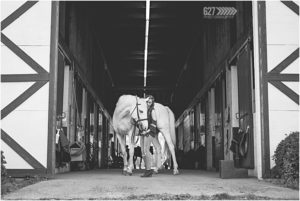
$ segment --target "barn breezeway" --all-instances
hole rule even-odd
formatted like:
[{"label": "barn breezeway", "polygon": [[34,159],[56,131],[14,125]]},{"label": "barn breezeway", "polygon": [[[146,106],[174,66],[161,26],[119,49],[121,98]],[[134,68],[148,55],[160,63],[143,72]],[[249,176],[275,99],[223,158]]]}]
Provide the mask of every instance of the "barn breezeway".
[{"label": "barn breezeway", "polygon": [[[195,190],[198,184],[210,192],[201,179],[212,185],[217,181],[221,183],[219,193],[226,192],[228,180],[221,180],[217,177],[234,177],[238,175],[245,177],[268,178],[274,163],[272,156],[277,145],[287,132],[298,130],[299,98],[298,84],[299,80],[298,62],[299,52],[298,36],[299,8],[297,3],[273,2],[219,2],[195,1],[187,2],[151,1],[149,20],[146,19],[146,1],[122,2],[95,1],[87,2],[65,1],[57,2],[8,2],[0,2],[4,9],[1,25],[2,58],[1,69],[1,92],[7,96],[1,96],[1,149],[6,157],[8,173],[13,176],[44,175],[55,179],[35,185],[40,187],[50,185],[49,194],[62,179],[77,185],[82,175],[88,177],[93,175],[100,180],[107,180],[110,175],[117,180],[120,176],[116,170],[101,170],[112,167],[111,158],[122,157],[118,141],[112,127],[112,114],[119,96],[123,94],[132,94],[142,97],[147,94],[152,94],[158,102],[170,107],[176,115],[176,150],[179,166],[183,173],[178,177],[172,177],[170,181],[179,182],[180,178],[185,178],[184,182],[195,182]],[[159,187],[163,179],[169,179],[170,175],[163,173],[152,179],[155,188]],[[280,190],[265,190],[266,194],[280,197],[281,188],[273,187]],[[244,180],[254,185],[265,186],[263,182],[251,178]],[[237,194],[241,193],[237,184],[242,180],[231,180]],[[266,195],[257,188],[252,191],[248,189],[251,193]],[[73,171],[74,167],[91,171],[87,172]],[[137,177],[131,177],[129,181],[140,182]],[[32,187],[28,187],[19,192],[30,192]],[[62,138],[71,144],[63,146]],[[212,10],[223,10],[221,15]],[[79,178],[73,183],[72,176]],[[283,119],[287,121],[281,124],[277,123]],[[102,193],[106,187],[99,186]],[[145,51],[147,56],[145,73]],[[149,22],[148,33],[145,26]],[[95,198],[103,196],[95,193]],[[295,198],[293,193],[286,195]],[[67,195],[60,194],[67,199]]]}]

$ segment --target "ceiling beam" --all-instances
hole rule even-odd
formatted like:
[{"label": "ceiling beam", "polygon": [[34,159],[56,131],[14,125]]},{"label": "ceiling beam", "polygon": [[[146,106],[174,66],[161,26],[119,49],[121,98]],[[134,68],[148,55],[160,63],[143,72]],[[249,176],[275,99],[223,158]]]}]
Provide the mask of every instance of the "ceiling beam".
[{"label": "ceiling beam", "polygon": [[[167,74],[164,72],[147,72],[147,77],[151,77],[155,76],[156,77],[165,77]],[[139,77],[143,77],[144,76],[144,72],[129,72],[125,74],[127,75],[125,76],[132,76],[136,77],[135,76]]]},{"label": "ceiling beam", "polygon": [[152,86],[154,87],[148,86],[149,87],[137,86],[125,86],[121,87],[114,87],[113,90],[116,91],[135,91],[139,90],[143,91],[141,90],[152,91],[172,91],[172,88],[174,87],[160,87]]}]

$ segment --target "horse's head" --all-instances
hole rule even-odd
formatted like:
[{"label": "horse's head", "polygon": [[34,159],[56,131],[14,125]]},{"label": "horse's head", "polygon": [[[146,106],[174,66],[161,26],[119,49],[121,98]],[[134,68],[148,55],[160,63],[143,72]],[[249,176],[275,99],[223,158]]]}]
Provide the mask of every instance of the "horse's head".
[{"label": "horse's head", "polygon": [[143,99],[136,97],[136,103],[133,110],[131,114],[132,117],[137,123],[139,129],[144,131],[148,129],[147,109],[147,104],[146,99]]}]

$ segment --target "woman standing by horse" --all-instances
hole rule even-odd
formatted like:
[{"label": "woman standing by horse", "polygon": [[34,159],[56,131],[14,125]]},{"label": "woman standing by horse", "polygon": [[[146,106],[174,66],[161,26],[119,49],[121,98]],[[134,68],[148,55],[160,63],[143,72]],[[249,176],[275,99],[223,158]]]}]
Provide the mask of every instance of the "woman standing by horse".
[{"label": "woman standing by horse", "polygon": [[142,177],[151,177],[152,175],[150,153],[149,149],[151,144],[152,143],[156,149],[156,167],[155,171],[159,171],[157,168],[161,166],[161,146],[159,142],[158,137],[159,132],[161,132],[165,139],[165,148],[168,148],[171,153],[174,164],[174,169],[173,171],[174,175],[178,174],[178,166],[175,154],[175,146],[176,142],[175,129],[175,120],[174,115],[170,108],[154,102],[154,97],[150,94],[146,99],[147,104],[148,108],[147,114],[148,122],[149,129],[143,133],[143,137],[141,137],[141,144],[143,157],[145,162],[145,166],[146,170]]}]

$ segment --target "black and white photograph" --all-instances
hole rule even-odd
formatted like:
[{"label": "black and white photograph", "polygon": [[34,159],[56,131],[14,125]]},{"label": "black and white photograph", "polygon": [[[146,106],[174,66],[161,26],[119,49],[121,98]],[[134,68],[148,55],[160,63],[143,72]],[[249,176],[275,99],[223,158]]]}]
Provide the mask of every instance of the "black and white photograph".
[{"label": "black and white photograph", "polygon": [[299,0],[287,1],[258,0],[246,1],[188,1],[154,0],[118,1],[112,0],[76,1],[53,1],[1,0],[1,85],[0,89],[1,107],[1,200],[299,200]]}]

